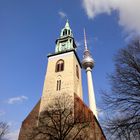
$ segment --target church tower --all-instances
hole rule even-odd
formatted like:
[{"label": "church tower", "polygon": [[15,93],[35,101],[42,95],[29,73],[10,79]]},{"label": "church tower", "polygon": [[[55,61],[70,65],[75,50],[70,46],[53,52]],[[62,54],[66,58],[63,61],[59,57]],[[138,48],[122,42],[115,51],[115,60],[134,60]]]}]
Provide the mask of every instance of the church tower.
[{"label": "church tower", "polygon": [[[55,52],[48,55],[48,64],[43,87],[42,96],[36,105],[22,123],[20,131],[18,140],[54,140],[53,135],[57,135],[62,136],[62,131],[66,131],[63,136],[67,136],[64,140],[69,140],[73,139],[78,140],[106,140],[105,136],[99,123],[97,119],[96,105],[95,101],[93,85],[92,80],[92,76],[91,72],[94,65],[94,62],[87,47],[86,36],[84,30],[84,38],[85,44],[84,57],[81,63],[76,52],[77,47],[75,43],[72,31],[67,20],[64,28],[62,29],[59,37],[56,41]],[[62,115],[58,115],[58,113],[61,113],[61,107],[59,107],[56,111],[53,105],[53,113],[50,114],[51,109],[49,104],[54,105],[56,97],[61,96],[62,94],[62,99],[64,99],[64,94],[71,98],[70,103],[72,104],[67,104],[68,108],[63,108],[64,110],[62,112],[67,111]],[[83,97],[81,71],[82,67],[86,70],[87,76],[88,88],[88,92],[87,96],[89,97],[89,107],[84,104]],[[48,117],[43,117],[42,113],[47,113]],[[61,140],[63,137],[55,137],[56,140]],[[35,137],[33,139],[33,133],[35,133]],[[69,101],[69,97],[67,100]],[[72,132],[69,134],[67,133]],[[69,109],[72,108],[72,110]]]},{"label": "church tower", "polygon": [[54,98],[60,94],[66,93],[67,94],[74,98],[74,94],[78,95],[81,99],[82,101],[83,97],[82,92],[82,87],[81,68],[81,64],[78,57],[76,53],[76,49],[77,47],[74,40],[72,32],[67,19],[65,27],[61,30],[61,32],[60,36],[56,41],[55,53],[53,54],[48,55],[48,62],[47,71],[46,73],[44,85],[43,92],[41,100],[40,112],[43,111],[44,107],[45,109],[48,103],[49,105],[51,101],[53,101]]}]

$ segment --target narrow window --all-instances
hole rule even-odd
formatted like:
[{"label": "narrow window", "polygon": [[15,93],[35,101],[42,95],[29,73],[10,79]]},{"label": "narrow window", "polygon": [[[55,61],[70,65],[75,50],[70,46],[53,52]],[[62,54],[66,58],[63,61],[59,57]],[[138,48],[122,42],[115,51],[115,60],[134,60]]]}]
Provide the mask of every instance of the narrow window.
[{"label": "narrow window", "polygon": [[61,66],[60,70],[63,71],[64,69],[64,63],[62,63]]},{"label": "narrow window", "polygon": [[57,80],[57,85],[56,89],[57,91],[61,90],[61,80]]},{"label": "narrow window", "polygon": [[65,34],[67,35],[67,30],[65,30],[66,33]]},{"label": "narrow window", "polygon": [[70,35],[70,30],[68,30],[68,34]]},{"label": "narrow window", "polygon": [[67,35],[67,30],[65,29],[64,28],[63,35]]},{"label": "narrow window", "polygon": [[79,80],[79,69],[77,64],[76,66],[76,75]]},{"label": "narrow window", "polygon": [[65,70],[64,69],[64,61],[63,60],[59,60],[58,62],[57,60],[55,71],[58,72]]},{"label": "narrow window", "polygon": [[57,70],[58,72],[60,68],[60,64],[58,64],[57,66]]},{"label": "narrow window", "polygon": [[59,90],[61,90],[61,80],[59,80]]},{"label": "narrow window", "polygon": [[56,90],[58,91],[58,85],[59,83],[57,79],[57,86]]}]

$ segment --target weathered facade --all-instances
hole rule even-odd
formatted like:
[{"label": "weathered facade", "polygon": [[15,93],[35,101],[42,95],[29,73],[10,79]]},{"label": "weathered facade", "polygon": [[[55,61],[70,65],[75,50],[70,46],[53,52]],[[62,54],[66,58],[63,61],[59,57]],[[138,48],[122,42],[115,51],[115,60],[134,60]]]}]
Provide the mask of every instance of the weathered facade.
[{"label": "weathered facade", "polygon": [[[71,98],[70,100],[69,98],[70,105],[65,106],[66,109],[71,108],[72,110],[70,114],[72,119],[70,120],[72,120],[71,126],[73,122],[74,123],[73,128],[71,127],[72,130],[70,132],[65,138],[70,140],[73,139],[74,134],[79,128],[83,128],[77,134],[75,138],[75,139],[79,140],[83,139],[84,140],[104,140],[106,139],[102,130],[96,117],[93,113],[90,108],[85,105],[83,101],[82,85],[81,70],[81,64],[79,59],[76,53],[76,45],[74,41],[73,35],[68,22],[67,20],[65,27],[61,30],[60,38],[56,40],[56,46],[55,53],[53,54],[48,55],[48,63],[47,70],[45,78],[43,91],[42,96],[40,100],[31,112],[23,122],[20,130],[19,139],[17,140],[47,140],[51,139],[51,134],[47,134],[49,133],[49,128],[43,129],[44,125],[41,125],[41,120],[40,120],[42,113],[46,111],[47,112],[50,108],[50,104],[52,107],[56,103],[55,99],[58,98],[63,95]],[[35,128],[39,130],[38,132],[41,131],[40,127],[42,126],[43,130],[42,129],[43,133],[41,135],[37,132],[36,137],[32,138],[31,137],[31,136],[35,130]],[[54,119],[58,118],[59,115],[53,115]],[[80,127],[84,124],[88,124],[85,128]],[[55,134],[57,131],[52,128],[52,130]],[[50,125],[50,122],[47,122],[46,126]],[[48,121],[46,116],[46,121]],[[95,106],[94,111],[96,108]],[[68,123],[64,123],[67,124],[68,126]],[[72,106],[70,107],[67,106]],[[64,120],[63,123],[65,122]],[[43,135],[44,132],[44,137]]]}]

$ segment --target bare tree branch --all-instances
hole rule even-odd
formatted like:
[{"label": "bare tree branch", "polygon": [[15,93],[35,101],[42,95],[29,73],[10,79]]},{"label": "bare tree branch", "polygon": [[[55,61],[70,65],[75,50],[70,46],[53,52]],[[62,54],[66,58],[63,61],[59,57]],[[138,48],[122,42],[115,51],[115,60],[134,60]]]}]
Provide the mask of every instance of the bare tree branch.
[{"label": "bare tree branch", "polygon": [[3,139],[6,134],[7,136],[7,134],[9,131],[9,125],[8,124],[4,122],[0,122],[0,140],[2,140]]},{"label": "bare tree branch", "polygon": [[105,121],[105,130],[111,135],[111,139],[118,139],[135,140],[133,139],[138,140],[140,136],[140,42],[139,40],[135,40],[129,44],[128,47],[121,49],[118,53],[115,58],[115,71],[113,74],[109,75],[110,82],[112,87],[111,89],[111,93],[105,92],[104,90],[103,95],[103,97],[106,108],[108,110],[109,114],[113,114],[109,116],[111,117],[107,117]]},{"label": "bare tree branch", "polygon": [[39,122],[38,121],[38,126],[34,128],[32,132],[29,137],[29,139],[33,140],[31,139],[37,140],[37,138],[44,140],[50,138],[48,139],[55,140],[65,140],[72,139],[74,140],[79,137],[79,135],[83,129],[84,130],[87,126],[88,127],[90,123],[89,121],[85,121],[81,122],[80,120],[82,113],[83,115],[83,110],[79,110],[79,112],[75,118],[74,113],[74,96],[73,98],[70,96],[66,94],[62,94],[60,97],[60,95],[54,99],[53,100],[44,111],[40,113]]}]

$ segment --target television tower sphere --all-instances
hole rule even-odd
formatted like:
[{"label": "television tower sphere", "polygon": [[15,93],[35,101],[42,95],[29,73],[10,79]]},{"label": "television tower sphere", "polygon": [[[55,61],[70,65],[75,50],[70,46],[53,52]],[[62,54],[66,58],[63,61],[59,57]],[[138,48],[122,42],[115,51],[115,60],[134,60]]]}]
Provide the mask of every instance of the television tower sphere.
[{"label": "television tower sphere", "polygon": [[[82,66],[85,70],[86,69],[89,67],[92,69],[94,66],[94,61],[92,57],[91,58],[90,54],[86,55],[85,54],[84,52],[84,57],[82,61]],[[87,53],[87,52],[86,51],[86,53]]]},{"label": "television tower sphere", "polygon": [[89,68],[88,67],[92,69],[94,66],[94,61],[91,55],[90,54],[89,49],[88,51],[86,38],[85,29],[84,31],[84,48],[85,46],[84,54],[82,62],[82,67],[85,69]]}]

